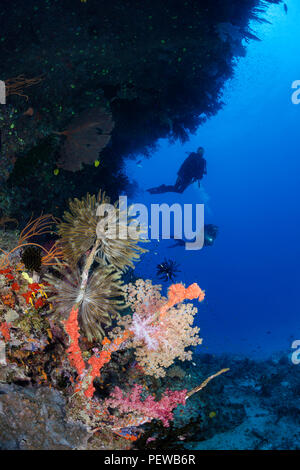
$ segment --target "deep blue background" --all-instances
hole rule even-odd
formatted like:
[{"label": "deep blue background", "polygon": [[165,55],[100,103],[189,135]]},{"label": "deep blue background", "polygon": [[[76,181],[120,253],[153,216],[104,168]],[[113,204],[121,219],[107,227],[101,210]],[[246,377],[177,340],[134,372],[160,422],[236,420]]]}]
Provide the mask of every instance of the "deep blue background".
[{"label": "deep blue background", "polygon": [[[204,342],[200,350],[215,353],[228,352],[245,353],[253,357],[283,349],[288,352],[293,338],[300,339],[299,304],[298,299],[300,290],[299,261],[300,222],[299,217],[299,173],[300,167],[299,150],[300,106],[291,104],[292,82],[300,78],[299,29],[300,5],[291,1],[286,16],[282,6],[270,7],[268,17],[272,24],[252,25],[262,42],[251,42],[247,47],[247,56],[239,60],[234,79],[229,82],[224,93],[225,106],[219,114],[207,122],[187,144],[160,142],[159,148],[149,160],[143,160],[140,166],[135,162],[128,162],[127,169],[128,175],[139,183],[140,191],[132,201],[145,203],[204,202],[206,222],[219,225],[220,232],[214,246],[196,252],[168,248],[173,242],[165,241],[152,244],[150,252],[137,267],[137,273],[159,282],[155,276],[156,266],[165,256],[171,257],[182,266],[178,280],[188,284],[196,281],[207,292],[206,300],[200,307],[197,319]],[[205,147],[208,171],[199,190],[196,183],[182,195],[170,194],[152,196],[145,192],[146,188],[175,181],[177,170],[189,151],[195,150],[200,145]]]}]

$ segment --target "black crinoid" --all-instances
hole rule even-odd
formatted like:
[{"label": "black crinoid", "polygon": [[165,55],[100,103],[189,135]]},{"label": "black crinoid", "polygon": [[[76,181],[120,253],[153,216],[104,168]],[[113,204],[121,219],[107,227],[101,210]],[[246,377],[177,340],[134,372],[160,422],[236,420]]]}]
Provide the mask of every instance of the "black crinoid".
[{"label": "black crinoid", "polygon": [[179,265],[174,261],[171,259],[165,259],[163,262],[157,265],[157,276],[161,279],[165,281],[174,281],[175,278],[180,270],[178,269]]},{"label": "black crinoid", "polygon": [[21,256],[21,260],[27,270],[32,271],[39,272],[42,264],[42,256],[40,248],[35,246],[28,246],[24,248],[24,249]]}]

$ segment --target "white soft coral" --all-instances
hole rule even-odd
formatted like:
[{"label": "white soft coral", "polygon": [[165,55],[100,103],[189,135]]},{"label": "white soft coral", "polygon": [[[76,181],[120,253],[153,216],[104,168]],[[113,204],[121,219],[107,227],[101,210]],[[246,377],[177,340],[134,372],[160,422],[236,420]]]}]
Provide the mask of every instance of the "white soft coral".
[{"label": "white soft coral", "polygon": [[158,341],[154,337],[157,332],[158,328],[152,325],[153,321],[151,317],[141,317],[136,313],[134,313],[132,319],[131,330],[133,333],[136,341],[144,341],[147,346],[148,350],[153,350],[157,349],[158,345]]}]

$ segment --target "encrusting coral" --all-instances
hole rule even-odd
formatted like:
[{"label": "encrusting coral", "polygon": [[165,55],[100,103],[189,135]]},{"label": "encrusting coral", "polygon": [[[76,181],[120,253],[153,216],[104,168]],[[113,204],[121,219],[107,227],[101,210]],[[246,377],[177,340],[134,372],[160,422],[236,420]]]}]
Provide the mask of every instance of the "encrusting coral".
[{"label": "encrusting coral", "polygon": [[[13,265],[0,271],[0,282],[1,286],[0,299],[0,338],[5,344],[5,351],[6,367],[1,372],[8,382],[14,379],[23,382],[31,382],[32,384],[49,383],[51,372],[49,368],[45,374],[45,366],[51,360],[52,368],[56,368],[59,360],[64,358],[53,357],[53,335],[51,329],[51,321],[47,313],[51,308],[45,290],[46,286],[44,281],[34,282],[27,272],[20,270],[17,266]],[[47,353],[45,349],[50,346]]]}]

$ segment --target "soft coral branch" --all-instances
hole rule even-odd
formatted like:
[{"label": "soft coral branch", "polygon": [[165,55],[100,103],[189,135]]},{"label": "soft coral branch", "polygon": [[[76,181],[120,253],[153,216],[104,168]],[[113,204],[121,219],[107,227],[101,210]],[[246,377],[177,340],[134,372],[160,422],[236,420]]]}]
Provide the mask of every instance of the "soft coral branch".
[{"label": "soft coral branch", "polygon": [[175,305],[185,300],[192,300],[196,299],[200,302],[205,298],[205,292],[195,283],[191,284],[187,289],[183,284],[179,283],[180,284],[174,284],[169,287],[168,294],[168,299],[167,303],[162,306],[159,312],[159,318],[162,319],[168,310]]},{"label": "soft coral branch", "polygon": [[68,320],[64,322],[64,327],[70,338],[70,345],[67,351],[71,365],[76,369],[79,376],[84,372],[85,368],[85,363],[84,363],[78,341],[80,336],[79,330],[78,319],[78,309],[75,305],[71,311]]},{"label": "soft coral branch", "polygon": [[[88,360],[89,368],[83,380],[78,380],[78,387],[76,391],[82,391],[84,387],[85,389],[84,393],[87,398],[92,398],[95,390],[93,383],[94,379],[100,376],[100,372],[103,366],[110,361],[112,352],[117,351],[122,343],[127,340],[131,333],[125,330],[122,335],[123,336],[118,337],[111,341],[106,337],[102,342],[104,349],[99,354],[95,354]],[[75,368],[79,376],[82,376],[86,368],[79,345],[79,339],[80,337],[78,319],[78,307],[73,306],[68,319],[64,324],[65,329],[70,339],[70,344],[67,350],[69,357],[70,364]]]},{"label": "soft coral branch", "polygon": [[104,346],[108,345],[107,349],[101,351],[98,356],[94,355],[90,358],[88,362],[91,367],[88,373],[89,379],[89,383],[88,387],[84,392],[86,397],[90,398],[93,396],[95,389],[93,385],[93,381],[96,377],[100,377],[100,372],[104,364],[110,362],[112,352],[117,351],[122,343],[128,339],[130,332],[124,331],[123,335],[114,339],[114,341],[112,342],[106,338],[104,339],[102,343]]}]

